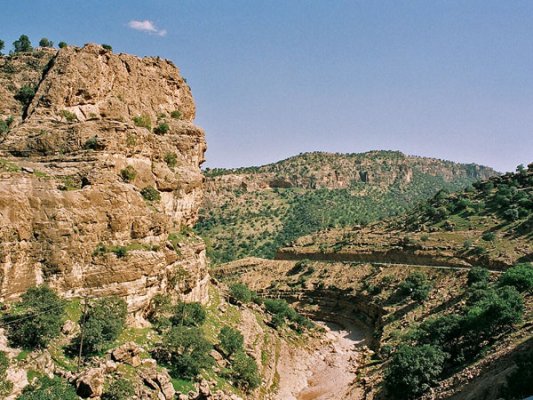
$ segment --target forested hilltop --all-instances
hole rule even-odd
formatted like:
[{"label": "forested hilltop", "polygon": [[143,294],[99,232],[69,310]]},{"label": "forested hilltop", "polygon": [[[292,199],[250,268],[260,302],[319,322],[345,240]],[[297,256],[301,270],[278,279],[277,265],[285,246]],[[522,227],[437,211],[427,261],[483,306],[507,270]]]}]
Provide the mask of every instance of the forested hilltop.
[{"label": "forested hilltop", "polygon": [[210,256],[215,263],[228,261],[248,256],[273,257],[278,248],[300,236],[327,228],[342,227],[368,223],[402,213],[421,201],[429,198],[442,189],[452,191],[464,188],[477,180],[498,175],[493,169],[475,164],[462,164],[430,158],[411,156],[395,151],[372,151],[358,154],[346,154],[317,152],[301,154],[275,163],[257,167],[230,169],[209,169],[205,171],[206,181],[206,195],[195,230],[206,239]]}]

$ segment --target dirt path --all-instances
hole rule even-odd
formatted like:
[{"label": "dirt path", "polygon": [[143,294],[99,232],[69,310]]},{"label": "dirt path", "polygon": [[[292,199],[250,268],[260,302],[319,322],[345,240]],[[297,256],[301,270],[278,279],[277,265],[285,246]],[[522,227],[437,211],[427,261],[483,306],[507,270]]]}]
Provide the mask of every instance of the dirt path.
[{"label": "dirt path", "polygon": [[364,330],[359,326],[348,324],[342,326],[332,323],[320,323],[326,329],[324,345],[313,352],[307,352],[303,350],[289,354],[283,354],[284,358],[278,370],[280,375],[280,389],[276,399],[281,400],[340,400],[346,398],[345,394],[356,376],[357,359],[359,354],[358,348],[363,344],[365,337]]}]

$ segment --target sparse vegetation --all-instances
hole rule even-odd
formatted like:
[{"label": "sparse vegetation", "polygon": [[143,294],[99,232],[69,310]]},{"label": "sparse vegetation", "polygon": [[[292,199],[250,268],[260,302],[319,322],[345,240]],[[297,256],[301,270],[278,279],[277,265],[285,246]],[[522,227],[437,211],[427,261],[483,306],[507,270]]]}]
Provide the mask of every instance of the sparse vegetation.
[{"label": "sparse vegetation", "polygon": [[72,112],[67,110],[62,110],[61,114],[67,121],[68,122],[74,122],[78,120],[78,119],[75,113]]},{"label": "sparse vegetation", "polygon": [[154,133],[158,135],[165,135],[169,130],[169,125],[166,123],[159,123],[157,127],[154,128]]},{"label": "sparse vegetation", "polygon": [[39,46],[41,47],[48,48],[53,48],[54,44],[53,42],[46,38],[42,38],[39,42]]},{"label": "sparse vegetation", "polygon": [[24,106],[26,107],[30,104],[32,100],[35,95],[35,89],[32,87],[27,85],[23,85],[25,86],[22,86],[14,97],[17,100]]},{"label": "sparse vegetation", "polygon": [[63,379],[56,377],[52,379],[46,376],[42,376],[37,381],[37,382],[26,387],[21,395],[16,400],[77,400],[79,399],[73,386],[69,384]]},{"label": "sparse vegetation", "polygon": [[124,378],[120,378],[115,380],[109,385],[107,390],[101,395],[102,400],[128,400],[134,398],[135,392],[131,382]]},{"label": "sparse vegetation", "polygon": [[169,168],[173,168],[176,167],[177,163],[177,155],[174,153],[173,153],[170,152],[165,154],[164,160]]},{"label": "sparse vegetation", "polygon": [[170,115],[171,115],[172,118],[177,119],[178,119],[178,120],[182,118],[182,114],[179,110],[175,110],[173,111],[172,111]]},{"label": "sparse vegetation", "polygon": [[129,165],[120,171],[121,179],[122,177],[123,181],[128,183],[134,181],[137,175],[137,173],[134,167],[130,165]]},{"label": "sparse vegetation", "polygon": [[159,191],[153,187],[152,186],[148,186],[144,188],[140,192],[144,199],[148,201],[159,201],[161,197]]},{"label": "sparse vegetation", "polygon": [[414,272],[409,275],[403,282],[401,282],[398,289],[398,293],[403,297],[409,297],[414,300],[419,302],[424,300],[427,298],[432,287],[426,276],[423,272]]},{"label": "sparse vegetation", "polygon": [[150,116],[146,115],[140,115],[133,118],[133,120],[134,124],[139,127],[143,127],[149,130],[153,129],[152,128],[151,124],[151,120]]}]

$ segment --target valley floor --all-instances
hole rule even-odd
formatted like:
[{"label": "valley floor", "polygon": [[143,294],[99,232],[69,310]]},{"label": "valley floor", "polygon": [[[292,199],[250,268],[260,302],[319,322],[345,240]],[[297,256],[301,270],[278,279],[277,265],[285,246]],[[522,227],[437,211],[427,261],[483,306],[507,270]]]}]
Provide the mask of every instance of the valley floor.
[{"label": "valley floor", "polygon": [[346,323],[342,326],[336,323],[324,322],[318,322],[325,330],[324,343],[313,351],[300,350],[292,354],[289,349],[285,349],[286,354],[282,354],[278,371],[280,375],[280,388],[275,400],[338,400],[346,398],[356,377],[358,365],[357,361],[361,354],[361,349],[365,342],[365,330],[359,325]]}]

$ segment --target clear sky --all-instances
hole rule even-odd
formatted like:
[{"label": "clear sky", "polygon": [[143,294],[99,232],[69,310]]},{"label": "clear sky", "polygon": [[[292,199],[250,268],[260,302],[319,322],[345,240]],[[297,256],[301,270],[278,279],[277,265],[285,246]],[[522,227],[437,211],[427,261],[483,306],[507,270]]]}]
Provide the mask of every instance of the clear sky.
[{"label": "clear sky", "polygon": [[377,149],[401,150],[406,153],[488,165],[502,171],[514,170],[517,164],[533,162],[533,1],[493,0],[365,0],[74,0],[0,0],[0,38],[6,42],[6,51],[20,34],[28,34],[35,45],[41,37],[77,45],[91,42],[112,44],[114,51],[145,55],[158,55],[173,60],[191,85],[197,106],[197,123],[206,130],[208,143],[207,167],[224,167],[258,165],[307,151],[360,152]]}]

